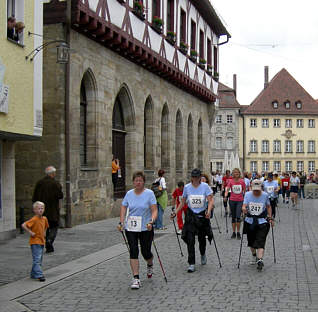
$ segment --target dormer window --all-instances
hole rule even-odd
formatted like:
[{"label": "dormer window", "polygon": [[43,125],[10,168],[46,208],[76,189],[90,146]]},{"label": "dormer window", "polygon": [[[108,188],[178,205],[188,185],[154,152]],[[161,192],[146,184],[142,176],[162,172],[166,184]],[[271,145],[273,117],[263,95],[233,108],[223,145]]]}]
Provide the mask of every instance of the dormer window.
[{"label": "dormer window", "polygon": [[297,109],[301,109],[302,107],[302,103],[299,101],[296,102],[296,107]]},{"label": "dormer window", "polygon": [[285,107],[286,109],[290,109],[290,102],[288,101],[285,102]]},{"label": "dormer window", "polygon": [[277,109],[278,107],[278,102],[277,101],[273,101],[272,104],[274,109]]}]

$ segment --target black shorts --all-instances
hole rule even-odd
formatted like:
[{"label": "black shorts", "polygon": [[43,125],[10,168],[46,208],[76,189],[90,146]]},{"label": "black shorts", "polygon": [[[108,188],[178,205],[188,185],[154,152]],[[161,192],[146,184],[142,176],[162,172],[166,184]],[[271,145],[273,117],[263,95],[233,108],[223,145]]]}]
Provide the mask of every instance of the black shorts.
[{"label": "black shorts", "polygon": [[248,246],[254,248],[254,249],[265,248],[266,238],[268,234],[270,228],[270,224],[268,223],[261,224],[257,225],[251,231],[251,225],[246,222],[245,223],[244,225],[247,236],[248,242]]},{"label": "black shorts", "polygon": [[290,193],[298,193],[298,186],[291,186],[290,189]]},{"label": "black shorts", "polygon": [[140,242],[141,252],[145,260],[150,260],[153,256],[151,249],[152,242],[153,240],[154,232],[153,230],[149,231],[136,232],[132,232],[125,230],[127,231],[125,231],[129,247],[130,253],[130,259],[138,259],[139,253],[138,241]]}]

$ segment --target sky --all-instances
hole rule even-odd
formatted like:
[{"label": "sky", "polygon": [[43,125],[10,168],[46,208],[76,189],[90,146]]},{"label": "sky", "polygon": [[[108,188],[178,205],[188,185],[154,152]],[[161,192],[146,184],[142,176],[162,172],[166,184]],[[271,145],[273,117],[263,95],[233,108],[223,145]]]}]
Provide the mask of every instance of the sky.
[{"label": "sky", "polygon": [[[275,74],[284,68],[298,81],[313,98],[318,99],[318,0],[268,0],[264,1],[258,0],[210,0],[213,6],[221,17],[231,36],[230,42],[219,47],[219,62],[220,82],[233,87],[233,74],[237,74],[237,97],[240,105],[249,105],[264,88],[264,66],[269,66],[269,79],[272,79]],[[225,38],[221,37],[221,42]]]}]

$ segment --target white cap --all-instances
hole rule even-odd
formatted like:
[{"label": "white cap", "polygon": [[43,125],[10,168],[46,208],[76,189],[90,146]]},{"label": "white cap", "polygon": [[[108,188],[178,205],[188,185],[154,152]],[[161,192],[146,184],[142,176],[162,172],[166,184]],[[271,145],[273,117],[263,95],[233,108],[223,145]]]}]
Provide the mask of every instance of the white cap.
[{"label": "white cap", "polygon": [[251,184],[252,191],[257,190],[262,190],[262,182],[263,181],[256,179],[252,181],[252,186]]}]

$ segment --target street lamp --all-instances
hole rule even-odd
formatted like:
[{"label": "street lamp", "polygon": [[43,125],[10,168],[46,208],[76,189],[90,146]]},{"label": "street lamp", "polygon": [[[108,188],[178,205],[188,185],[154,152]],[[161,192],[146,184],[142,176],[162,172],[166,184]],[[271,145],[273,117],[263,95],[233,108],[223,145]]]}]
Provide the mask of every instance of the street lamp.
[{"label": "street lamp", "polygon": [[[59,43],[56,47],[57,51],[57,63],[62,64],[67,64],[69,61],[70,48],[68,44],[63,40],[53,40],[46,42],[33,50],[24,58],[27,60],[29,59],[32,62],[38,53],[45,48],[50,45],[55,43]],[[34,33],[28,32],[29,37],[30,35],[43,36]]]}]

